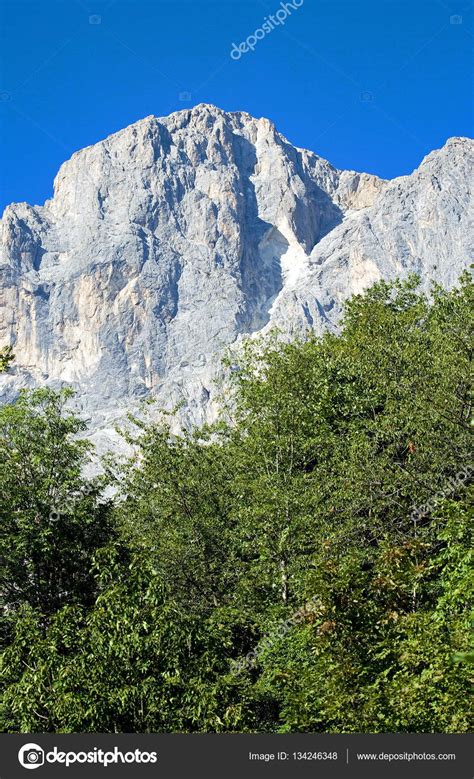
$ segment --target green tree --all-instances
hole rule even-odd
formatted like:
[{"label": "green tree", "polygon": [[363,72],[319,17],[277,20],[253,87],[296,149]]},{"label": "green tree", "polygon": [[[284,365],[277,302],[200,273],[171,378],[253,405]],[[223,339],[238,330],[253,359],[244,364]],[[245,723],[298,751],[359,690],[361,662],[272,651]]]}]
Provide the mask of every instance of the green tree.
[{"label": "green tree", "polygon": [[7,346],[0,349],[0,373],[7,371],[11,364],[14,358],[13,350],[11,346]]},{"label": "green tree", "polygon": [[[5,698],[1,717],[5,730],[214,731],[460,732],[469,730],[471,489],[472,343],[473,284],[466,275],[454,291],[435,288],[430,298],[420,292],[417,279],[378,285],[349,301],[340,333],[291,343],[250,343],[234,373],[233,422],[174,437],[166,424],[140,425],[133,461],[118,470],[114,483],[118,493],[111,520],[95,492],[85,494],[81,474],[87,446],[77,440],[79,422],[64,409],[64,398],[41,394],[8,408],[4,425],[3,510],[9,579],[18,583],[19,599],[7,588],[11,627],[4,657]],[[59,537],[49,532],[51,506],[69,505]],[[103,535],[95,529],[93,542],[84,529],[103,517],[114,526]],[[314,607],[282,631],[278,628],[311,598]],[[231,664],[257,647],[253,660],[236,676]],[[84,550],[79,571],[68,567],[75,561],[77,537]],[[36,526],[42,546],[35,548]],[[51,553],[53,537],[60,556]]]},{"label": "green tree", "polygon": [[[467,485],[473,472],[465,469],[472,450],[470,423],[472,408],[472,284],[466,276],[459,289],[448,293],[436,288],[431,304],[416,288],[416,279],[396,285],[380,284],[348,304],[342,334],[262,351],[257,346],[237,380],[240,385],[238,430],[246,456],[254,452],[246,468],[256,480],[245,478],[244,527],[254,553],[249,565],[254,583],[265,580],[269,559],[277,560],[276,551],[286,557],[290,600],[295,605],[316,594],[320,612],[315,620],[291,631],[287,637],[262,655],[256,689],[280,701],[281,710],[274,727],[285,730],[357,731],[402,730],[465,730],[469,723],[467,670],[453,666],[453,656],[467,648],[468,603],[465,587],[455,587],[442,571],[448,556],[463,558],[468,542],[467,532],[455,534],[438,508],[442,498],[454,498],[459,512],[467,512]],[[268,464],[272,464],[273,506],[286,493],[277,482],[291,473],[291,512],[262,511],[262,483],[268,480]],[[275,548],[273,532],[287,516],[288,537],[284,547]],[[440,629],[440,603],[452,596],[452,610],[444,610]],[[278,588],[275,563],[273,590]],[[406,691],[414,696],[407,707]]]},{"label": "green tree", "polygon": [[28,604],[47,619],[63,604],[76,600],[89,603],[95,588],[89,572],[93,552],[110,538],[111,530],[108,505],[99,500],[102,487],[100,479],[87,481],[82,474],[88,460],[89,444],[77,437],[86,427],[68,408],[71,391],[36,390],[22,393],[16,402],[0,408],[0,509],[2,554],[1,589],[6,611],[6,621],[9,625],[22,605]]}]

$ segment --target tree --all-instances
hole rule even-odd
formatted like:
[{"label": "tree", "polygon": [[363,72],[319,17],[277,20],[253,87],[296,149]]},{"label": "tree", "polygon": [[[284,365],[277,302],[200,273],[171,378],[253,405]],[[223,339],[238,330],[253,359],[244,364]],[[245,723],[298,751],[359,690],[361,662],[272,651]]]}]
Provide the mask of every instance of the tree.
[{"label": "tree", "polygon": [[39,611],[43,619],[47,619],[64,604],[77,600],[86,603],[93,597],[94,584],[89,572],[93,551],[107,542],[111,533],[108,505],[100,501],[101,479],[87,481],[82,474],[88,459],[89,444],[77,438],[86,427],[68,408],[71,391],[36,390],[22,393],[16,402],[0,408],[0,509],[2,553],[1,588],[6,610],[6,622],[10,625],[21,606],[27,604]]},{"label": "tree", "polygon": [[7,371],[11,364],[14,359],[13,351],[11,346],[7,346],[0,349],[0,373]]},{"label": "tree", "polygon": [[[65,408],[67,397],[49,393],[26,396],[0,415],[2,438],[0,473],[5,485],[1,512],[7,536],[7,573],[17,589],[7,590],[8,614],[12,615],[4,659],[6,689],[2,717],[4,730],[180,731],[461,732],[469,730],[470,593],[472,469],[467,465],[472,451],[472,283],[466,275],[454,291],[435,288],[430,299],[419,291],[417,279],[378,285],[349,301],[340,334],[289,343],[250,343],[236,371],[233,421],[176,437],[165,424],[143,424],[135,441],[136,457],[118,471],[116,505],[110,517],[96,492],[86,492],[81,474],[87,446],[76,439],[82,425]],[[51,509],[60,505],[64,520],[57,538],[51,530]],[[250,658],[236,675],[232,661]]]},{"label": "tree", "polygon": [[[274,727],[284,730],[359,731],[455,731],[469,728],[467,667],[456,667],[452,658],[463,657],[468,647],[469,608],[466,580],[462,586],[446,574],[447,560],[465,560],[469,542],[467,529],[468,489],[473,470],[466,468],[472,448],[470,426],[472,411],[472,282],[464,276],[459,289],[448,292],[435,288],[432,303],[417,291],[415,278],[403,284],[380,284],[349,302],[341,334],[261,351],[257,345],[237,379],[239,384],[238,431],[246,456],[255,453],[245,468],[256,480],[243,477],[247,489],[243,506],[248,550],[255,550],[248,566],[254,569],[254,582],[265,579],[267,561],[276,555],[272,536],[279,517],[261,505],[261,481],[271,477],[273,506],[285,493],[277,481],[291,476],[289,531],[282,553],[287,561],[287,580],[294,605],[316,595],[320,609],[316,619],[294,630],[260,656],[256,689],[280,701],[280,715]],[[439,509],[447,498],[456,500],[457,522]]]}]

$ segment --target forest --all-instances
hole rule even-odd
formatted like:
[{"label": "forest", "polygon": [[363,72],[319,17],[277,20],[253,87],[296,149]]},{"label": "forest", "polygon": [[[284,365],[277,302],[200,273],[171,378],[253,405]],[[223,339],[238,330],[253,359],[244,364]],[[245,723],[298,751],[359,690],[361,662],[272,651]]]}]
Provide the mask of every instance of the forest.
[{"label": "forest", "polygon": [[[340,331],[287,342],[276,336],[265,341],[248,339],[237,363],[227,365],[232,386],[217,423],[175,435],[170,415],[136,419],[124,435],[136,453],[128,460],[109,454],[96,477],[85,477],[94,453],[70,388],[24,390],[15,402],[0,406],[0,462],[2,699],[0,709],[1,730],[8,732],[335,732],[467,732],[473,726],[469,700],[472,675],[472,425],[473,283],[466,273],[451,292],[436,286],[426,295],[415,278],[376,285],[347,302]],[[0,355],[0,370],[9,371],[15,359],[10,349]]]}]

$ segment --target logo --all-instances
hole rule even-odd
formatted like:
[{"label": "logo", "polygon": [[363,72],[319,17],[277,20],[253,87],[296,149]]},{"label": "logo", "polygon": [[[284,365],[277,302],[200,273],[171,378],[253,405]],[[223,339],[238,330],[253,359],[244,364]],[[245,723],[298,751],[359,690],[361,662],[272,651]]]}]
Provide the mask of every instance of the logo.
[{"label": "logo", "polygon": [[284,24],[287,18],[291,15],[292,11],[296,10],[303,5],[304,0],[293,0],[293,2],[281,2],[279,7],[275,14],[264,18],[261,27],[257,28],[252,35],[249,35],[246,40],[237,45],[233,42],[230,55],[233,60],[239,60],[243,54],[250,50],[253,52],[259,40],[262,40],[265,36],[273,31],[276,26]]},{"label": "logo", "polygon": [[18,759],[21,765],[27,769],[37,768],[45,764],[60,763],[67,768],[75,763],[101,765],[105,767],[115,764],[141,764],[156,763],[158,759],[157,752],[145,752],[138,749],[131,751],[123,752],[116,747],[108,751],[95,747],[88,751],[60,751],[57,746],[47,753],[37,744],[30,743],[25,745],[19,750]]},{"label": "logo", "polygon": [[28,743],[19,750],[18,757],[20,764],[27,769],[34,769],[44,764],[44,751],[39,745],[32,743]]}]

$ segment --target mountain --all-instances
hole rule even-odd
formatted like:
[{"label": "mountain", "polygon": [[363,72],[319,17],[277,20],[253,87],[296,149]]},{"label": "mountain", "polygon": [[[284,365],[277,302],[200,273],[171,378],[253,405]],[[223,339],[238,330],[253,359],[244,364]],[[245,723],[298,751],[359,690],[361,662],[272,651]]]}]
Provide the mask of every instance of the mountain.
[{"label": "mountain", "polygon": [[203,104],[162,118],[150,116],[92,146],[77,152],[61,167],[54,183],[54,196],[41,207],[23,203],[8,205],[1,220],[0,287],[0,345],[13,344],[17,366],[1,380],[2,399],[11,399],[21,386],[72,384],[95,429],[110,443],[114,423],[150,395],[167,408],[182,400],[181,418],[190,426],[213,416],[217,405],[214,379],[223,351],[245,336],[277,328],[290,335],[336,327],[344,299],[377,281],[418,271],[427,287],[433,279],[449,287],[469,263],[469,214],[474,142],[467,138],[451,138],[442,149],[430,153],[414,173],[388,182],[369,174],[338,170],[316,154],[292,146],[269,121]]}]

